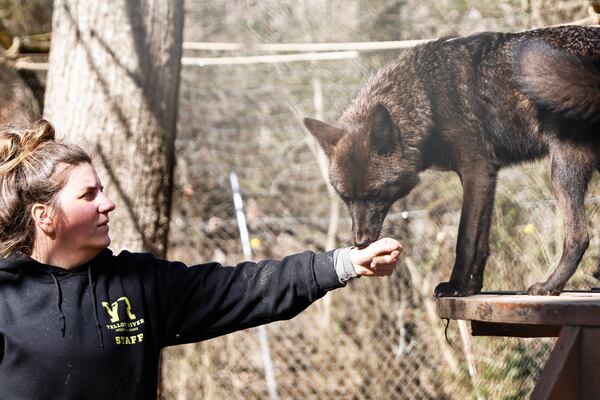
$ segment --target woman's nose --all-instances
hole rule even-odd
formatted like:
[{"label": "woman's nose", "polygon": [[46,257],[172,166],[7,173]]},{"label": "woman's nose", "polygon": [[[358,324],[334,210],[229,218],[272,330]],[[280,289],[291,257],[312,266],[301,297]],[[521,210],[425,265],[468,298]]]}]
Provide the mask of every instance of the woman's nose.
[{"label": "woman's nose", "polygon": [[107,196],[102,193],[101,195],[102,197],[99,207],[99,212],[104,213],[108,213],[114,210],[116,206],[115,207],[115,203],[110,200]]}]

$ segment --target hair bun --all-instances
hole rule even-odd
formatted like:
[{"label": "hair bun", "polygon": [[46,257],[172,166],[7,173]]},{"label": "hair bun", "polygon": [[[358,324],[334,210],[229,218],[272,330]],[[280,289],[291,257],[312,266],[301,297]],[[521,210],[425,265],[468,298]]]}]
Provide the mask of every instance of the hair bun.
[{"label": "hair bun", "polygon": [[45,142],[54,141],[55,139],[55,130],[51,123],[46,120],[42,119],[37,121],[36,121],[30,129],[24,131],[21,137],[20,144],[23,152],[28,153],[34,150]]},{"label": "hair bun", "polygon": [[35,122],[30,129],[20,131],[11,129],[7,129],[0,133],[0,173],[6,173],[11,171],[39,147],[45,143],[55,140],[55,130],[51,123],[46,120],[42,119]]},{"label": "hair bun", "polygon": [[0,164],[6,163],[13,159],[19,154],[21,145],[20,146],[21,138],[16,132],[12,131],[6,131],[4,132],[0,132]]}]

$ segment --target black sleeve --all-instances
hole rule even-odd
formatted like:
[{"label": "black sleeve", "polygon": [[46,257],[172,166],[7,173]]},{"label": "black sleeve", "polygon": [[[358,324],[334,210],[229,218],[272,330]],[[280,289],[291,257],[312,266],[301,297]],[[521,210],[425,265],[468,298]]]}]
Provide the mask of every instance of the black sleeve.
[{"label": "black sleeve", "polygon": [[185,264],[155,259],[157,286],[162,309],[163,346],[201,341],[235,331],[274,321],[292,318],[322,296],[329,290],[342,286],[333,266],[333,252],[318,254],[309,252],[289,256],[279,261],[271,260],[262,261],[257,263],[245,262],[233,267],[225,267],[215,263],[196,265],[188,268]]}]

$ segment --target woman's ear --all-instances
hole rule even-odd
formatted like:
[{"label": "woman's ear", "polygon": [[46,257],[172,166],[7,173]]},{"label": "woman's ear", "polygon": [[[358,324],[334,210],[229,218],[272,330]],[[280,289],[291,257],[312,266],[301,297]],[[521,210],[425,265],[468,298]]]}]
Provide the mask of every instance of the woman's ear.
[{"label": "woman's ear", "polygon": [[32,206],[31,213],[33,219],[37,227],[38,227],[45,233],[49,235],[53,234],[55,230],[54,222],[51,216],[49,206],[37,203]]}]

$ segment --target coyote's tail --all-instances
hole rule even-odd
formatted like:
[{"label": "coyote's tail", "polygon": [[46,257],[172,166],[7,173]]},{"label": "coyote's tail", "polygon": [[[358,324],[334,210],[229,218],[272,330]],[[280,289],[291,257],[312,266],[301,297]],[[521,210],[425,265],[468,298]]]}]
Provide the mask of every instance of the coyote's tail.
[{"label": "coyote's tail", "polygon": [[555,111],[561,112],[570,117],[589,120],[593,122],[600,122],[600,59],[593,59],[580,56],[557,49],[539,41],[529,41],[518,47],[515,52],[515,74],[522,89],[531,99]]}]

